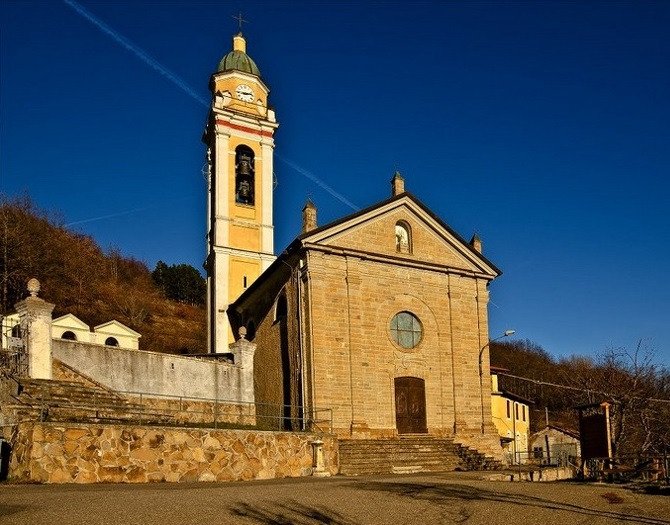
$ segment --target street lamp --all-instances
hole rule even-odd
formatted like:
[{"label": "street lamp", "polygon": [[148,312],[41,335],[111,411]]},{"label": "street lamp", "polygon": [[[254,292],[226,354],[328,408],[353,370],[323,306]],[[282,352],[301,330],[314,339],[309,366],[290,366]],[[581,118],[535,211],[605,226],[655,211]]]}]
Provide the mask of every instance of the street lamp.
[{"label": "street lamp", "polygon": [[489,341],[480,349],[478,361],[479,367],[480,394],[481,406],[481,429],[482,435],[485,431],[484,414],[484,406],[483,383],[483,379],[482,358],[484,350],[488,347],[491,343],[512,335],[515,334],[515,330],[509,329],[504,331],[502,335]]}]

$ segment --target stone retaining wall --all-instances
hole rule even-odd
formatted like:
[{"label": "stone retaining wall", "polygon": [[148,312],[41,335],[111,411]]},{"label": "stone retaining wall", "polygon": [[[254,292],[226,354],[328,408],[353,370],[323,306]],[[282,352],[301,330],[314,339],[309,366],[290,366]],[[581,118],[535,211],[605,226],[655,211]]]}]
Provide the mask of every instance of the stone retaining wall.
[{"label": "stone retaining wall", "polygon": [[159,482],[228,481],[307,476],[312,474],[312,441],[319,439],[324,442],[325,469],[332,474],[337,474],[339,464],[337,442],[333,436],[300,433],[202,429],[184,429],[161,427],[48,423],[28,422],[17,425],[13,437],[13,450],[9,473],[10,480],[22,482],[57,483],[136,482]]}]

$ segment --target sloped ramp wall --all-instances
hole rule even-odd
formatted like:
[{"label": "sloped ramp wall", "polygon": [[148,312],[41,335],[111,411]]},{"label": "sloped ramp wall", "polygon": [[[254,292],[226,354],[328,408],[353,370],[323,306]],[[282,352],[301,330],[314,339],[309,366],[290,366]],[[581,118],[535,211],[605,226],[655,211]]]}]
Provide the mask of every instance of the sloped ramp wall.
[{"label": "sloped ramp wall", "polygon": [[253,392],[241,387],[247,375],[253,377],[253,367],[248,369],[237,364],[200,358],[128,349],[54,339],[52,347],[53,357],[98,383],[116,391],[154,394],[253,403]]},{"label": "sloped ramp wall", "polygon": [[119,425],[94,425],[28,422],[19,424],[15,429],[9,479],[16,482],[59,483],[86,483],[119,482],[132,483],[159,482],[230,481],[308,476],[313,473],[312,442],[318,439],[323,442],[326,471],[336,475],[338,468],[337,440],[332,436],[302,433],[197,429]]}]

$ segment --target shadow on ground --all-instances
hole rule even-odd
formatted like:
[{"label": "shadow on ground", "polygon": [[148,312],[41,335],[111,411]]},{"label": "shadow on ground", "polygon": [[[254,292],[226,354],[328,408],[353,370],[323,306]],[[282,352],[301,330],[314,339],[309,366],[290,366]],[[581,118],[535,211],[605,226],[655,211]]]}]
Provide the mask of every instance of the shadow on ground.
[{"label": "shadow on ground", "polygon": [[13,514],[18,513],[25,510],[29,508],[27,505],[10,505],[0,504],[0,518],[9,516]]},{"label": "shadow on ground", "polygon": [[341,514],[325,507],[313,507],[304,505],[292,500],[282,504],[273,503],[265,507],[258,505],[253,506],[246,503],[239,503],[231,506],[230,511],[233,515],[250,519],[262,524],[273,525],[314,525],[318,524],[337,525],[357,525],[357,523],[347,518]]},{"label": "shadow on ground", "polygon": [[628,522],[652,525],[670,525],[670,521],[658,518],[639,515],[634,515],[629,512],[624,513],[590,508],[568,503],[563,503],[527,495],[493,491],[465,485],[443,484],[380,482],[362,482],[355,484],[359,489],[380,492],[385,492],[400,497],[404,497],[431,502],[438,504],[447,504],[466,501],[486,501],[511,504],[523,507],[531,507],[565,511],[581,515],[603,517]]}]

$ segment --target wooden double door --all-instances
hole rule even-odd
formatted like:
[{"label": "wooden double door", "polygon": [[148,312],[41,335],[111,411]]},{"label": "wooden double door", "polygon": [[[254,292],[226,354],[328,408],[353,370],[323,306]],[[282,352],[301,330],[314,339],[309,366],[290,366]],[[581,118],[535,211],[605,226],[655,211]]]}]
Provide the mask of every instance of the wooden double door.
[{"label": "wooden double door", "polygon": [[419,433],[427,433],[426,412],[425,383],[423,379],[414,377],[399,377],[394,379],[395,388],[396,422],[398,434]]}]

